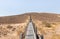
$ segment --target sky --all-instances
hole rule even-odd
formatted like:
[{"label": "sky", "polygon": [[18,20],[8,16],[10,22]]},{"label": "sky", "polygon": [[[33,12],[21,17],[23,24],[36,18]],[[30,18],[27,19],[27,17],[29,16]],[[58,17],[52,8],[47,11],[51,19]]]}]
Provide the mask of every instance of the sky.
[{"label": "sky", "polygon": [[22,14],[28,12],[51,12],[55,13],[60,14],[60,0],[0,0],[0,16],[6,16],[11,15]]}]

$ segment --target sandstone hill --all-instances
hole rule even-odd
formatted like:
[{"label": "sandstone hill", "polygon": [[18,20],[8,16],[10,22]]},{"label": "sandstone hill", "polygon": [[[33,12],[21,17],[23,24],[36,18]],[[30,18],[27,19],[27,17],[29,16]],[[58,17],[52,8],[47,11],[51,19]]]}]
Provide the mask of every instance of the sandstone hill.
[{"label": "sandstone hill", "polygon": [[48,13],[42,13],[30,12],[32,13],[21,14],[23,15],[18,15],[10,16],[0,17],[0,39],[20,39],[19,35],[21,34],[19,33],[24,33],[25,30],[27,25],[29,22],[30,17],[31,15],[31,19],[33,20],[33,22],[37,28],[37,32],[38,30],[37,34],[43,34],[44,35],[44,39],[60,39],[60,14],[56,14]]}]

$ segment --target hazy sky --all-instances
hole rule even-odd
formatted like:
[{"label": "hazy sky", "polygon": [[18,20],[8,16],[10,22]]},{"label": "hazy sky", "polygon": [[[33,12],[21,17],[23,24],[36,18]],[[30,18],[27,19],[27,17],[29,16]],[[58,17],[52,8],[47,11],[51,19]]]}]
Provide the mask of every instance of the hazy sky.
[{"label": "hazy sky", "polygon": [[10,15],[17,14],[21,14],[27,12],[53,12],[60,13],[60,0],[0,0],[0,16]]}]

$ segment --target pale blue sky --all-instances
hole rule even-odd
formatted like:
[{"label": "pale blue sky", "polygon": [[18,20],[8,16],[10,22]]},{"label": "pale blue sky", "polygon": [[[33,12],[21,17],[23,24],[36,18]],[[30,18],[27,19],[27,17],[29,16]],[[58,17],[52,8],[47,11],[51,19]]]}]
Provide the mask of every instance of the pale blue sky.
[{"label": "pale blue sky", "polygon": [[60,13],[60,0],[0,0],[0,16],[10,15],[21,14],[27,12],[53,12]]}]

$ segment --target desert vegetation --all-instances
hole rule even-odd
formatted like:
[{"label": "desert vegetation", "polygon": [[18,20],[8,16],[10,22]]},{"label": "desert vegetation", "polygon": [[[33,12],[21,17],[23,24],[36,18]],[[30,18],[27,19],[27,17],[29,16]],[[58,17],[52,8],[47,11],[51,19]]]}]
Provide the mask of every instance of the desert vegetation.
[{"label": "desert vegetation", "polygon": [[19,37],[20,33],[24,33],[25,29],[26,29],[27,25],[29,23],[30,15],[33,22],[37,28],[37,34],[43,34],[44,35],[44,39],[60,39],[60,30],[59,32],[60,28],[60,16],[59,18],[60,15],[59,14],[55,14],[45,13],[38,13],[34,12],[32,13],[27,13],[25,14],[12,16],[0,17],[0,39],[5,39],[3,38],[10,39],[19,39]]}]

